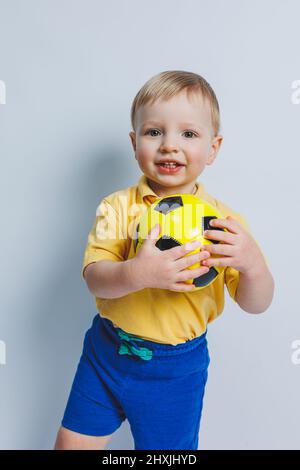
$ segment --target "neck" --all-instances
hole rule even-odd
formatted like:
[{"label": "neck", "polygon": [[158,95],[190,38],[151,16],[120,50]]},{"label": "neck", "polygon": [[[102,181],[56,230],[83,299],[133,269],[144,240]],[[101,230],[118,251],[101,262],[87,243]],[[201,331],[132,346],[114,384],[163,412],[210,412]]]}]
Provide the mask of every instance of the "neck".
[{"label": "neck", "polygon": [[171,187],[162,186],[151,180],[147,178],[147,182],[149,186],[159,197],[172,195],[175,194],[195,194],[197,190],[197,186],[196,186],[195,182],[188,183],[188,184]]}]

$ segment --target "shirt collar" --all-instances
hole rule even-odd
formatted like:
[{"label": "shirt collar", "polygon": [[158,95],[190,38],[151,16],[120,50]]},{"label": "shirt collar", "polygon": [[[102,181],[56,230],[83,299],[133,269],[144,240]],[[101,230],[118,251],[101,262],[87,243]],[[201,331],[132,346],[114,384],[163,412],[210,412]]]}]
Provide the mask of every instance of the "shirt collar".
[{"label": "shirt collar", "polygon": [[[138,184],[138,190],[141,201],[145,203],[152,204],[156,199],[160,197],[151,189],[147,181],[147,177],[143,174],[139,179]],[[196,180],[195,184],[197,189],[195,194],[193,194],[197,197],[202,198],[204,191],[204,185]]]}]

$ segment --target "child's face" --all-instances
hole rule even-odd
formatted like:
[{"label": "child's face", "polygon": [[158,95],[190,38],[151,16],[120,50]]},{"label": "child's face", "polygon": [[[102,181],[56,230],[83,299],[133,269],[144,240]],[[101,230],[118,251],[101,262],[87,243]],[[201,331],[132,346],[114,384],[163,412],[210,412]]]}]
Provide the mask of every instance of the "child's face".
[{"label": "child's face", "polygon": [[[189,99],[185,91],[166,101],[159,100],[151,105],[146,105],[138,109],[136,117],[136,132],[129,132],[135,153],[135,157],[142,171],[151,183],[152,189],[159,195],[165,195],[179,193],[192,193],[195,181],[202,172],[206,165],[211,165],[215,159],[222,141],[222,135],[214,136],[211,121],[211,116],[209,104],[200,94],[192,94]],[[162,168],[158,163],[162,161],[172,160],[182,164],[175,170]]]}]

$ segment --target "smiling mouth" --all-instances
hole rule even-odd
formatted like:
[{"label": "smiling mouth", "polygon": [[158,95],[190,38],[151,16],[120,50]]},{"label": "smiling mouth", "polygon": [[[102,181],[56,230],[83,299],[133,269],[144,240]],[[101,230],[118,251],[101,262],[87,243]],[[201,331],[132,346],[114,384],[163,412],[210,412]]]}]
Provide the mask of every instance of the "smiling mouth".
[{"label": "smiling mouth", "polygon": [[164,163],[163,162],[156,164],[156,165],[166,168],[177,168],[179,166],[184,166],[184,165],[176,163],[177,162],[166,162]]}]

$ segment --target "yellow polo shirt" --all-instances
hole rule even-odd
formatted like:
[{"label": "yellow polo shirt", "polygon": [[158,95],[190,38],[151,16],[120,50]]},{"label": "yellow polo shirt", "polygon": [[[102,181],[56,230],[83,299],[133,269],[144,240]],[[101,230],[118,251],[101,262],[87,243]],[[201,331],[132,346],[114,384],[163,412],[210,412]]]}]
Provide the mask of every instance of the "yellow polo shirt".
[{"label": "yellow polo shirt", "polygon": [[[224,284],[234,301],[239,279],[239,271],[231,267],[226,267],[224,271],[207,287],[191,292],[177,292],[164,289],[152,288],[146,288],[118,298],[107,299],[95,297],[97,310],[101,317],[108,318],[117,326],[127,332],[151,341],[175,345],[185,342],[201,335],[207,329],[207,324],[213,321],[222,313],[224,306]],[[98,205],[94,222],[88,237],[85,250],[81,275],[84,280],[84,269],[90,263],[105,259],[120,262],[135,256],[134,245],[134,233],[139,217],[158,197],[149,186],[146,177],[142,175],[137,184],[117,191],[103,198]],[[236,218],[247,231],[251,232],[248,224],[244,217],[207,193],[202,183],[196,182],[197,190],[195,195],[216,207],[224,217],[230,215]]]}]

